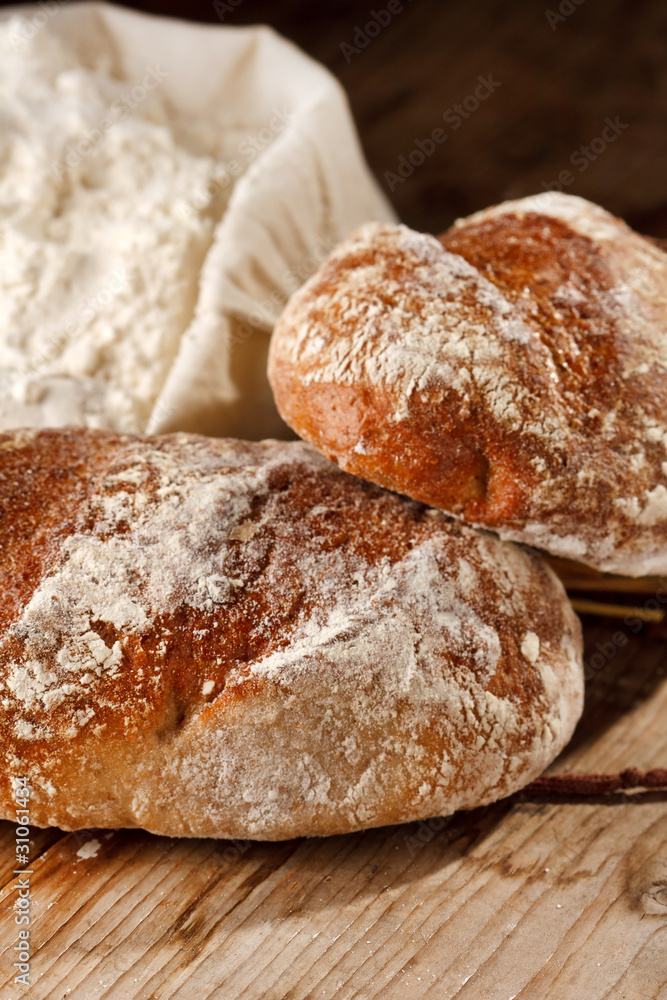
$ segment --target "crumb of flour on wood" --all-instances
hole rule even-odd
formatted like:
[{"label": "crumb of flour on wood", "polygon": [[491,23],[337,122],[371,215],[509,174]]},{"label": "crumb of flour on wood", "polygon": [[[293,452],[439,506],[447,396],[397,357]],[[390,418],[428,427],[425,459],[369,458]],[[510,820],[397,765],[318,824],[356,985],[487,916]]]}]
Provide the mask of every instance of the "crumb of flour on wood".
[{"label": "crumb of flour on wood", "polygon": [[100,840],[93,838],[81,846],[76,852],[76,856],[84,860],[96,856],[101,846]]}]

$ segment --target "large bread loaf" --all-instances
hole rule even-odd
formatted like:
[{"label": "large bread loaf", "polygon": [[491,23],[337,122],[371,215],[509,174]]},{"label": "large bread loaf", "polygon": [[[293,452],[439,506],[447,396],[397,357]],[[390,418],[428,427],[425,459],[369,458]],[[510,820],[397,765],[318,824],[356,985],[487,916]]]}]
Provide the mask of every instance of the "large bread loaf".
[{"label": "large bread loaf", "polygon": [[30,778],[32,823],[66,828],[139,826],[160,834],[275,839],[346,831],[447,813],[505,796],[540,774],[569,739],[582,705],[580,629],[559,582],[537,556],[339,471],[305,443],[216,441],[187,434],[147,439],[79,429],[0,434],[0,740],[5,764],[0,775],[0,816],[14,818],[12,778]]}]

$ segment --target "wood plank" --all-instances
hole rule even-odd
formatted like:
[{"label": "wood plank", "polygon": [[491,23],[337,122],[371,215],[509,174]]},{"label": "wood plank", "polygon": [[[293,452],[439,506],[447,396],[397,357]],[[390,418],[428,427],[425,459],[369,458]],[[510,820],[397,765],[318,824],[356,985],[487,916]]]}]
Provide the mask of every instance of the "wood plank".
[{"label": "wood plank", "polygon": [[[0,889],[12,881],[14,873],[17,868],[15,861],[15,842],[16,838],[14,825],[0,821]],[[30,859],[37,859],[50,845],[62,838],[62,832],[55,829],[41,830],[32,827],[30,838]]]}]

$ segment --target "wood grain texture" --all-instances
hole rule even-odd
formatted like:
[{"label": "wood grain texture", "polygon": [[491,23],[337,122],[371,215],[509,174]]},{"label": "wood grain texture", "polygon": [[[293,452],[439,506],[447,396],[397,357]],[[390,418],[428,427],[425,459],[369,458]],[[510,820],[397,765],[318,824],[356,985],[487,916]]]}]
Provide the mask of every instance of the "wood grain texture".
[{"label": "wood grain texture", "polygon": [[[145,1000],[270,1000],[331,998],[431,998],[551,1000],[667,1000],[667,793],[618,793],[595,801],[528,802],[520,797],[447,819],[326,839],[267,844],[169,840],[134,831],[38,832],[32,854],[32,982],[28,989],[11,985],[14,941],[13,826],[0,823],[0,997],[27,996],[34,1000],[126,998]],[[586,712],[569,749],[554,766],[561,771],[617,771],[631,765],[646,768],[667,762],[667,659],[662,625],[635,634],[619,622],[603,621],[587,626],[587,663],[598,649],[617,649],[600,670],[590,668]],[[101,844],[95,856],[81,859],[76,852],[93,837]],[[629,638],[626,646],[617,643],[619,628]]]}]

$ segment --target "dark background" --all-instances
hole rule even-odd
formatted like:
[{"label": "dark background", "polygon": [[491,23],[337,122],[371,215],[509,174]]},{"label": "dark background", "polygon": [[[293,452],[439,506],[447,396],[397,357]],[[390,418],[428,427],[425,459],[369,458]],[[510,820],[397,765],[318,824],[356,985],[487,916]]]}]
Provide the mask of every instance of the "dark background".
[{"label": "dark background", "polygon": [[[540,191],[567,169],[573,178],[563,189],[602,204],[648,235],[667,236],[667,4],[664,0],[561,0],[511,3],[507,0],[407,0],[386,26],[356,53],[340,47],[354,44],[356,27],[364,28],[373,11],[386,11],[387,0],[365,3],[328,0],[324,2],[251,0],[172,2],[148,1],[126,5],[147,11],[230,25],[268,23],[327,66],[346,88],[369,164],[403,220],[414,227],[435,232],[446,228],[456,217],[499,201]],[[391,191],[385,176],[416,148],[414,143],[442,126],[449,136],[414,172]],[[442,113],[475,92],[479,75],[501,83],[455,131],[443,124]],[[601,135],[607,117],[626,126],[605,150],[588,159],[577,151]]]}]

